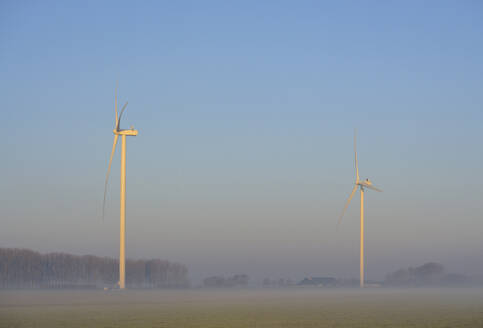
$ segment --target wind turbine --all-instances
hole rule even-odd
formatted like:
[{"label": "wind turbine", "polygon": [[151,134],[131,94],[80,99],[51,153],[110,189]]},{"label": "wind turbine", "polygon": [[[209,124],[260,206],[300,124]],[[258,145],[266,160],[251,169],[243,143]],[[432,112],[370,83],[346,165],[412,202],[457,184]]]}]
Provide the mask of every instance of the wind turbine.
[{"label": "wind turbine", "polygon": [[354,142],[355,164],[355,169],[356,177],[355,184],[342,212],[341,216],[339,217],[338,224],[339,225],[348,207],[350,202],[358,188],[360,189],[360,198],[361,196],[360,205],[360,288],[364,287],[364,189],[366,188],[381,192],[381,190],[373,186],[372,182],[368,179],[364,180],[360,180],[359,175],[357,154],[356,145],[356,129],[354,132]]},{"label": "wind turbine", "polygon": [[125,211],[126,207],[125,203],[126,193],[126,136],[136,136],[139,132],[132,127],[129,129],[120,129],[120,123],[122,115],[128,103],[127,101],[118,115],[117,104],[117,85],[116,83],[115,98],[115,127],[113,131],[114,135],[114,138],[105,181],[105,185],[103,205],[103,218],[105,211],[105,205],[108,181],[113,157],[117,146],[118,137],[121,136],[122,140],[121,151],[121,161],[120,184],[120,247],[119,270],[119,289],[125,289],[125,246],[126,226]]}]

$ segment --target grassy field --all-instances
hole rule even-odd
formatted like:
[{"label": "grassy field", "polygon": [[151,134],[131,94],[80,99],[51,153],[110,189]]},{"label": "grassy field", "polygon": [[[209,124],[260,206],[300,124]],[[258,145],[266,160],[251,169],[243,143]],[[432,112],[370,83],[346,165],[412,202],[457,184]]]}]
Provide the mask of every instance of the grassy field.
[{"label": "grassy field", "polygon": [[393,289],[339,290],[335,289],[235,290],[168,290],[144,291],[138,290],[114,291],[0,291],[0,327],[221,327],[434,327],[476,327],[483,328],[483,289],[458,289]]}]

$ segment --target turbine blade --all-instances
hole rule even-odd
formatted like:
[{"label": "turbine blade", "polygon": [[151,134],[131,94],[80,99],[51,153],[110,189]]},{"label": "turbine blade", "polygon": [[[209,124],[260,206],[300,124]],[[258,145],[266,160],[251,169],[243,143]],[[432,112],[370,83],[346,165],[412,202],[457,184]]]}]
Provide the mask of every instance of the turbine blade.
[{"label": "turbine blade", "polygon": [[115,94],[115,125],[117,129],[118,123],[118,119],[117,102],[117,93],[118,85],[118,81],[116,81]]},{"label": "turbine blade", "polygon": [[357,156],[356,141],[356,137],[357,129],[354,129],[354,145],[355,161],[356,179],[356,183],[360,182],[359,181],[358,161]]},{"label": "turbine blade", "polygon": [[104,220],[105,210],[105,206],[107,190],[108,183],[111,166],[113,157],[115,152],[118,139],[118,135],[116,134],[115,133],[113,144],[111,153],[109,161],[108,168],[105,181],[104,197],[103,200],[102,217]]},{"label": "turbine blade", "polygon": [[368,188],[379,192],[381,192],[383,191],[371,185],[365,185],[364,183],[364,188]]},{"label": "turbine blade", "polygon": [[354,185],[354,187],[345,205],[341,215],[339,218],[337,225],[337,227],[339,226],[342,219],[348,207],[350,202],[354,195],[357,189],[357,185]]},{"label": "turbine blade", "polygon": [[128,103],[127,101],[124,106],[123,106],[119,115],[119,117],[117,123],[116,130],[119,131],[119,127],[122,115]]}]

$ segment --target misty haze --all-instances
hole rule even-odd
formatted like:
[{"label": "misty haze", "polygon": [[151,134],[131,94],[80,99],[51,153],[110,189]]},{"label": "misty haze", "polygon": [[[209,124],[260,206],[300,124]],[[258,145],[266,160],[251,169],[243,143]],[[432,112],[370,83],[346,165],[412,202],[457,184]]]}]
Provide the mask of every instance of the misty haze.
[{"label": "misty haze", "polygon": [[0,2],[0,80],[2,121],[0,211],[0,327],[483,327],[483,173],[483,92],[483,43],[483,3],[467,1],[393,2],[188,2],[80,1],[22,2],[7,0]]}]

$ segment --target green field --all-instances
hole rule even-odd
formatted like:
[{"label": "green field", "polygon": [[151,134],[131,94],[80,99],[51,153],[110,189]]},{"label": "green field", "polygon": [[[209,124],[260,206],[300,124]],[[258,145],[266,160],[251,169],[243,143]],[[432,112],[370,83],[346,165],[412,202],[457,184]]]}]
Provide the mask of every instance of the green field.
[{"label": "green field", "polygon": [[483,289],[369,289],[364,290],[352,289],[294,289],[277,290],[250,289],[240,290],[159,290],[145,291],[141,290],[111,291],[0,291],[0,327],[221,327],[449,327],[483,327]]}]

